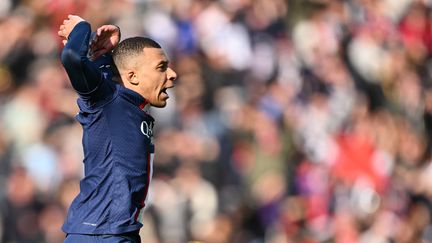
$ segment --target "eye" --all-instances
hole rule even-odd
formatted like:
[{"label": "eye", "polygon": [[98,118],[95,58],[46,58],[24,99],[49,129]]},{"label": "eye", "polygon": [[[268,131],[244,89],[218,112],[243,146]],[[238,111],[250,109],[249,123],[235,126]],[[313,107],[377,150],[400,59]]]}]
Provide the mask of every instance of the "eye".
[{"label": "eye", "polygon": [[164,62],[166,61],[162,62],[157,66],[157,69],[162,72],[165,72],[167,70],[168,66],[168,62]]}]

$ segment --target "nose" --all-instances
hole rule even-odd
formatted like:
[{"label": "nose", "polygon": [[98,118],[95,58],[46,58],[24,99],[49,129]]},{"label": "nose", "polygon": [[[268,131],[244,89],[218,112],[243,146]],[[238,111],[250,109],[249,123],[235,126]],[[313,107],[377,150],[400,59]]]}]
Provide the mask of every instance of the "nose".
[{"label": "nose", "polygon": [[177,79],[177,75],[175,71],[169,67],[168,66],[167,75],[168,80],[173,81],[175,81]]}]

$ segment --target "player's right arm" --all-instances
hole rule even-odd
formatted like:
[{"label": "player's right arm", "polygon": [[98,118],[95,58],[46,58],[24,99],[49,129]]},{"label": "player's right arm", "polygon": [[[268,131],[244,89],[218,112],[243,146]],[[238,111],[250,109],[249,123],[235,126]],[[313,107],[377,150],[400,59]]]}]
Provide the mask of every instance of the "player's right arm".
[{"label": "player's right arm", "polygon": [[60,27],[58,35],[66,38],[63,42],[65,45],[61,55],[61,61],[70,79],[73,88],[81,95],[88,95],[97,88],[102,80],[102,76],[98,66],[88,58],[87,54],[89,49],[89,44],[91,33],[91,28],[90,24],[77,15],[69,15]]}]

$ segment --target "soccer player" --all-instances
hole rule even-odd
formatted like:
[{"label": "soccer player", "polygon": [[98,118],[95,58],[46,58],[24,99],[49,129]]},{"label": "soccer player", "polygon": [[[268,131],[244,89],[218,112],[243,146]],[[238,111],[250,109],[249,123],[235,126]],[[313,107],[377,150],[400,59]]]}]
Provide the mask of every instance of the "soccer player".
[{"label": "soccer player", "polygon": [[[66,38],[63,42],[65,45],[61,55],[61,61],[68,74],[73,87],[79,95],[78,104],[80,111],[76,117],[83,127],[84,171],[85,175],[80,184],[80,193],[73,201],[62,229],[67,233],[65,243],[80,242],[140,242],[139,230],[142,226],[139,220],[145,203],[152,174],[152,163],[154,151],[153,138],[154,119],[148,113],[149,106],[164,107],[169,97],[166,90],[173,87],[177,75],[168,65],[168,60],[159,44],[149,38],[139,37],[129,38],[117,43],[120,35],[117,27],[111,25],[98,28],[96,40],[90,44],[91,32],[90,24],[78,16],[69,15],[60,27],[59,35]],[[118,73],[119,82],[113,82],[113,73]],[[91,45],[93,54],[88,54]]]}]

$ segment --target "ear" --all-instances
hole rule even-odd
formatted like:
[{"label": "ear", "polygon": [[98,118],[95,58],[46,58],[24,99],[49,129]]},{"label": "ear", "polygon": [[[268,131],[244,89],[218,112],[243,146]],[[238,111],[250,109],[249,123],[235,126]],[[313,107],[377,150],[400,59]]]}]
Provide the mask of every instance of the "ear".
[{"label": "ear", "polygon": [[138,85],[139,82],[137,76],[136,72],[132,71],[134,70],[131,70],[127,71],[127,72],[125,76],[126,76],[126,81],[133,85]]}]

